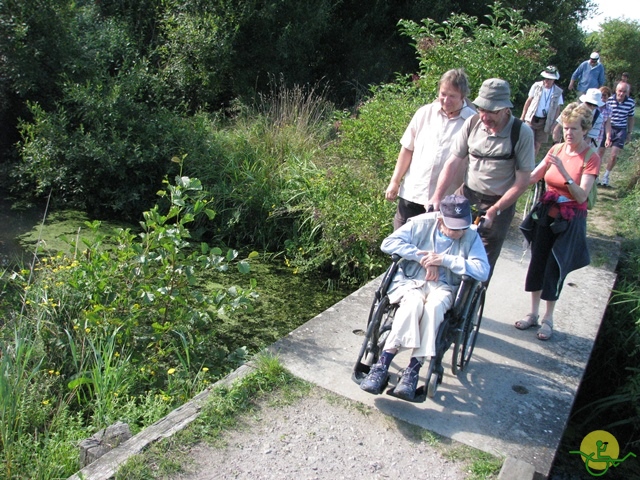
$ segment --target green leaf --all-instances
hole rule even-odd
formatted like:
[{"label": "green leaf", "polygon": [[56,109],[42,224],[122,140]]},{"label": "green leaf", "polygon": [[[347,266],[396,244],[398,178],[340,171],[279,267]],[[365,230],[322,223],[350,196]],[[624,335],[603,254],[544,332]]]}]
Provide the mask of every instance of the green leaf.
[{"label": "green leaf", "polygon": [[247,261],[243,260],[239,262],[237,266],[239,272],[243,274],[247,274],[250,273],[250,265]]},{"label": "green leaf", "polygon": [[68,384],[68,389],[72,390],[80,386],[80,385],[84,385],[86,384],[90,385],[94,383],[92,379],[88,377],[81,377],[70,381]]}]

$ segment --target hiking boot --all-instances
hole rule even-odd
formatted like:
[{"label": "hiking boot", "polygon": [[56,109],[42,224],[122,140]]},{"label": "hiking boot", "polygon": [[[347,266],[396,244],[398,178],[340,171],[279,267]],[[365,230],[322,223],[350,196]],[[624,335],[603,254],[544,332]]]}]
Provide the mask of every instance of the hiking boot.
[{"label": "hiking boot", "polygon": [[377,363],[372,366],[368,375],[361,381],[360,386],[361,389],[369,393],[376,394],[380,394],[385,386],[389,378],[388,371],[388,367],[381,363]]},{"label": "hiking boot", "polygon": [[415,369],[406,368],[403,372],[400,380],[398,384],[394,390],[394,396],[398,397],[405,400],[412,401],[415,399],[416,392],[419,376],[419,372]]}]

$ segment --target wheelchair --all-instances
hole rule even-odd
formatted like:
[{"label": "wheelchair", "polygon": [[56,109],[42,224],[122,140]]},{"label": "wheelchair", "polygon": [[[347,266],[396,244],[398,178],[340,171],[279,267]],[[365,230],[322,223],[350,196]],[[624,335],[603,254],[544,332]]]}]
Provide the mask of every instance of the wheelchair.
[{"label": "wheelchair", "polygon": [[[444,320],[439,327],[436,338],[436,355],[430,359],[424,385],[420,385],[416,391],[416,401],[422,402],[435,396],[438,387],[442,382],[445,371],[441,361],[453,343],[451,366],[452,373],[456,375],[464,370],[471,358],[479,331],[483,313],[486,289],[485,283],[463,275],[461,283],[457,290],[453,306],[445,314]],[[400,265],[406,260],[395,254],[391,256],[392,263],[385,273],[374,297],[369,313],[365,338],[360,349],[352,374],[352,379],[359,384],[369,372],[371,366],[377,362],[389,334],[398,305],[390,303],[387,291]]]}]

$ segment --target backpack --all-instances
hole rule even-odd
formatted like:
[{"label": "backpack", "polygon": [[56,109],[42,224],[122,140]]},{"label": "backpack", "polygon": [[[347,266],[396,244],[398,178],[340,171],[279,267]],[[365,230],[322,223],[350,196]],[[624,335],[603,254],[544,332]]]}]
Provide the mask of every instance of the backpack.
[{"label": "backpack", "polygon": [[[520,119],[514,116],[514,121],[511,130],[510,138],[511,144],[511,151],[509,155],[485,157],[500,160],[509,160],[515,158],[515,147],[519,139],[521,127],[524,122]],[[477,125],[480,120],[479,114],[475,114],[470,120],[469,129],[469,133]]]}]

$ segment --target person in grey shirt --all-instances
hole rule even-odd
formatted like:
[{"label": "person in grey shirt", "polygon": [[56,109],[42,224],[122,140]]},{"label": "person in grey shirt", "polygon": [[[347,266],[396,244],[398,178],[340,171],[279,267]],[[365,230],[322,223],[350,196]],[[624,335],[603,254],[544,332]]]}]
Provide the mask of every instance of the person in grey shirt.
[{"label": "person in grey shirt", "polygon": [[[479,231],[486,249],[491,268],[490,279],[515,212],[516,201],[529,186],[529,177],[535,166],[534,137],[532,129],[511,114],[510,86],[505,80],[494,78],[484,81],[474,102],[479,113],[468,119],[455,137],[450,156],[445,165],[434,193],[427,208],[439,209],[440,202],[449,186],[461,170],[465,171],[465,181],[456,193],[465,196],[478,211],[483,213],[483,223]],[[513,145],[512,131],[519,128],[517,141]]]}]

